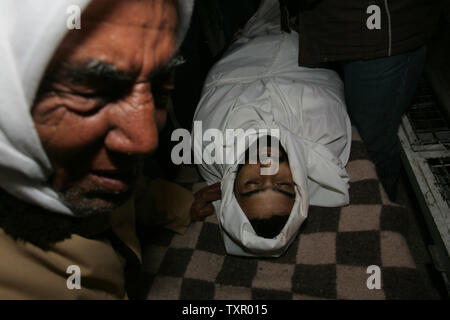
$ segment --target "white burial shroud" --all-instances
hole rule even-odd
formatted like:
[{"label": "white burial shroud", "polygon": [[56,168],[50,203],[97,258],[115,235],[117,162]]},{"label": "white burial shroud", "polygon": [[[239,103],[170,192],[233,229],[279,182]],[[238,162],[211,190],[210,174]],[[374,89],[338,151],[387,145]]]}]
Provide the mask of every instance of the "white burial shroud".
[{"label": "white burial shroud", "polygon": [[[328,206],[340,206],[348,204],[348,175],[345,169],[350,152],[351,138],[351,127],[344,100],[343,83],[334,71],[320,68],[312,69],[298,66],[298,34],[294,31],[287,33],[281,33],[278,0],[263,1],[258,11],[249,21],[239,39],[235,41],[223,57],[211,70],[206,80],[201,99],[194,117],[194,121],[202,121],[203,132],[210,128],[220,129],[225,137],[225,129],[280,129],[280,143],[288,154],[289,162],[296,188],[296,199],[288,221],[279,235],[271,240],[257,236],[234,196],[233,188],[238,164],[224,164],[216,163],[209,165],[204,162],[199,166],[200,173],[209,185],[221,181],[222,200],[214,202],[216,212],[227,253],[235,255],[276,257],[282,254],[294,239],[301,225],[307,216],[309,205]],[[205,141],[203,148],[212,142]]]}]

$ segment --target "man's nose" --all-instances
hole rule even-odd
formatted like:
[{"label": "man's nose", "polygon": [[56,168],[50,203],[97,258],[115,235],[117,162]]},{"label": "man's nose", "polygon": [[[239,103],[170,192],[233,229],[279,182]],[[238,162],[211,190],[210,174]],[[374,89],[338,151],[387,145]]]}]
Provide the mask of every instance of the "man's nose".
[{"label": "man's nose", "polygon": [[110,129],[105,140],[105,144],[109,150],[130,155],[146,155],[154,151],[158,145],[158,131],[155,119],[154,108],[154,101],[150,90],[150,86],[146,84],[138,84],[133,87],[132,92],[125,98],[112,107],[109,111],[108,118],[109,116]]},{"label": "man's nose", "polygon": [[274,186],[274,175],[260,175],[262,179],[263,188],[273,188]]}]

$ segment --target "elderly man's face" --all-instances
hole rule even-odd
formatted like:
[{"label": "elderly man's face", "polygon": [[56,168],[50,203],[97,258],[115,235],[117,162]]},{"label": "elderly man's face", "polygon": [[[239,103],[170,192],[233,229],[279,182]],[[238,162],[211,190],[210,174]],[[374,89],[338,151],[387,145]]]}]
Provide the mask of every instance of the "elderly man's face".
[{"label": "elderly man's face", "polygon": [[44,148],[54,168],[51,184],[68,206],[78,215],[112,211],[127,200],[131,194],[143,157],[154,151],[158,143],[158,127],[163,125],[165,118],[164,106],[158,105],[158,96],[168,85],[164,73],[165,67],[174,53],[176,38],[177,11],[173,2],[166,0],[95,0],[83,13],[81,23],[82,29],[70,31],[54,55],[40,88],[32,113],[36,128]]}]

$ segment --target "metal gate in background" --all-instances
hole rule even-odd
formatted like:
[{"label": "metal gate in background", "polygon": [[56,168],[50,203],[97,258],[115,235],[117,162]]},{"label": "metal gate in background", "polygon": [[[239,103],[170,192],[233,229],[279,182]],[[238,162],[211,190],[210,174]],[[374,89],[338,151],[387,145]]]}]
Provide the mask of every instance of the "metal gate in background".
[{"label": "metal gate in background", "polygon": [[449,260],[450,250],[450,126],[449,116],[440,105],[432,89],[426,80],[422,79],[416,93],[416,97],[403,119],[398,133],[402,148],[402,160],[412,186],[418,200],[429,231],[434,243],[427,246],[437,271],[438,270],[442,275],[449,291],[450,264]]}]

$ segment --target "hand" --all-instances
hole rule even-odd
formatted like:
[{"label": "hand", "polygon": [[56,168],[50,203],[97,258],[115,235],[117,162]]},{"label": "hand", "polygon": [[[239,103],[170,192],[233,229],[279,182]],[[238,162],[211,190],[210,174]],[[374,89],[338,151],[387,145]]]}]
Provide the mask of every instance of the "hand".
[{"label": "hand", "polygon": [[199,221],[214,213],[214,207],[212,203],[214,201],[221,199],[221,186],[220,182],[214,184],[201,189],[194,194],[194,201],[191,207],[190,213],[192,221]]}]

